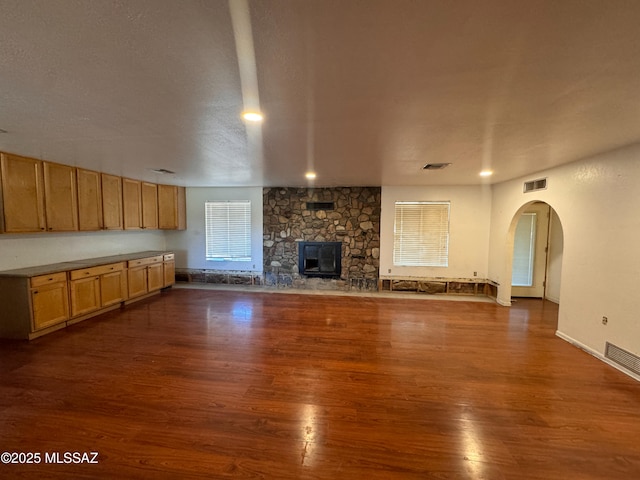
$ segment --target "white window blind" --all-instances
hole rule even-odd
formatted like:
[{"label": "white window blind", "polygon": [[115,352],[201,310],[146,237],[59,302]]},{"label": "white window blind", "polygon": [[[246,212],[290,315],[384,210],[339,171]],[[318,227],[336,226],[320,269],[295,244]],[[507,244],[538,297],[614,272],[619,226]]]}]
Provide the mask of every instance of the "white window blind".
[{"label": "white window blind", "polygon": [[512,286],[520,286],[529,287],[533,285],[534,255],[537,217],[536,213],[524,213],[519,220],[516,228],[514,240],[514,248],[512,274]]},{"label": "white window blind", "polygon": [[395,207],[394,242],[393,264],[397,266],[437,266],[444,267],[448,266],[448,253],[450,206],[450,202],[396,202]]},{"label": "white window blind", "polygon": [[205,211],[206,260],[251,261],[251,201],[227,201],[225,202],[205,202]]}]

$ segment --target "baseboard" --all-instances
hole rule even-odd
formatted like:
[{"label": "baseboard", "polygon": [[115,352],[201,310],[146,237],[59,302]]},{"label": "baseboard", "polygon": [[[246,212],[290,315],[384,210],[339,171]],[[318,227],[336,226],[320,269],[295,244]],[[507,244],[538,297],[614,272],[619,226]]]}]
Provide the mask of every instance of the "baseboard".
[{"label": "baseboard", "polygon": [[640,376],[637,375],[605,357],[598,352],[567,335],[557,330],[556,332],[556,336],[591,355],[621,372],[634,379],[635,380],[640,382]]}]

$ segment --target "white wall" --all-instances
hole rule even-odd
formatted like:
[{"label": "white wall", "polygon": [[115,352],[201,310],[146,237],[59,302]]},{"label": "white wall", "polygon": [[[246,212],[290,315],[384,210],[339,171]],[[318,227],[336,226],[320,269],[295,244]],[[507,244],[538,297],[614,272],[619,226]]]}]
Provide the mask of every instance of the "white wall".
[{"label": "white wall", "polygon": [[165,237],[161,231],[150,232],[128,231],[105,231],[103,232],[46,233],[44,234],[0,235],[0,270],[7,270],[74,260],[150,250],[165,250]]},{"label": "white wall", "polygon": [[[536,200],[547,202],[557,213],[562,225],[564,239],[560,294],[558,334],[599,355],[604,353],[605,341],[609,341],[629,351],[640,354],[640,317],[637,313],[640,272],[640,177],[640,146],[633,146],[543,172],[529,177],[494,185],[493,194],[489,259],[489,277],[501,283],[498,294],[498,302],[510,304],[510,282],[509,231],[515,216],[526,203]],[[523,181],[548,177],[547,190],[523,194]],[[608,325],[602,325],[602,316],[608,316]]]},{"label": "white wall", "polygon": [[563,234],[561,222],[555,210],[551,209],[551,217],[549,227],[549,248],[547,264],[547,281],[545,294],[547,299],[556,303],[560,303],[561,271],[563,256]]},{"label": "white wall", "polygon": [[[478,278],[486,278],[488,271],[488,253],[491,210],[491,189],[487,186],[419,187],[386,187],[382,186],[381,223],[381,244],[380,275],[437,277],[462,278],[472,277],[476,271]],[[402,267],[393,265],[393,237],[395,206],[396,201],[451,201],[450,222],[449,267]]]},{"label": "white wall", "polygon": [[[241,270],[261,272],[263,265],[263,191],[261,187],[241,188],[215,188],[202,187],[200,188],[186,188],[187,220],[187,231],[166,231],[167,249],[176,252],[176,268],[206,269],[219,270]],[[250,200],[252,207],[252,260],[248,262],[229,262],[207,261],[205,257],[205,219],[204,205],[206,201],[223,201],[225,200]]]}]

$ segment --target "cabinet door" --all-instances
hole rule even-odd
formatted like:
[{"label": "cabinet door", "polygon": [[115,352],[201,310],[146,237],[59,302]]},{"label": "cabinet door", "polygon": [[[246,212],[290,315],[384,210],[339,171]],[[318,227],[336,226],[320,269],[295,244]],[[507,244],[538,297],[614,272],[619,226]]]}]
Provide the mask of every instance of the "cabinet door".
[{"label": "cabinet door", "polygon": [[105,229],[114,230],[123,230],[123,208],[122,177],[101,173],[102,189],[103,225]]},{"label": "cabinet door", "polygon": [[128,297],[131,298],[145,294],[148,292],[147,285],[147,266],[128,268]]},{"label": "cabinet door", "polygon": [[70,281],[71,295],[71,316],[73,317],[85,314],[97,310],[101,307],[100,290],[100,276],[93,276],[93,277],[74,280]]},{"label": "cabinet door", "polygon": [[52,231],[78,231],[78,213],[76,179],[76,175],[75,168],[68,166],[47,162],[43,162],[44,168],[45,207],[47,230]]},{"label": "cabinet door", "polygon": [[4,212],[2,231],[9,233],[34,232],[42,231],[46,229],[44,209],[43,163],[39,160],[2,153],[0,157],[0,162],[3,208]]},{"label": "cabinet door", "polygon": [[178,229],[178,198],[177,187],[169,185],[158,185],[158,224],[160,229]]},{"label": "cabinet door", "polygon": [[158,229],[158,193],[157,186],[158,185],[146,182],[142,182],[141,186],[142,208],[142,228],[147,229]]},{"label": "cabinet door", "polygon": [[127,286],[125,271],[122,270],[102,275],[101,278],[101,294],[102,306],[104,307],[119,303],[126,300]]},{"label": "cabinet door", "polygon": [[142,225],[141,185],[141,181],[124,178],[122,179],[123,197],[124,229],[140,229]]},{"label": "cabinet door", "polygon": [[103,213],[102,204],[101,177],[99,172],[92,171],[81,169],[77,169],[78,211],[78,226],[80,231],[94,231],[103,229]]},{"label": "cabinet door", "polygon": [[148,266],[148,290],[151,292],[163,288],[164,284],[164,278],[163,263],[157,263]]},{"label": "cabinet door", "polygon": [[175,261],[172,260],[164,262],[164,285],[165,287],[173,285],[175,282]]},{"label": "cabinet door", "polygon": [[178,186],[177,189],[177,230],[184,230],[187,228],[186,217],[186,188]]},{"label": "cabinet door", "polygon": [[32,308],[34,331],[54,325],[65,321],[69,319],[68,294],[67,281],[39,286],[31,290]]}]

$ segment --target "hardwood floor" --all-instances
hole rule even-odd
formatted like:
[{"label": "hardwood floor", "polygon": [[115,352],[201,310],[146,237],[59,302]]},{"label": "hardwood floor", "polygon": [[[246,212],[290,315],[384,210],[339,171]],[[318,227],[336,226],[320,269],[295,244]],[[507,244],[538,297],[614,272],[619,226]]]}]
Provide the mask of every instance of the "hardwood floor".
[{"label": "hardwood floor", "polygon": [[[29,342],[0,342],[0,452],[41,452],[40,464],[0,464],[0,478],[135,478],[396,479],[640,479],[640,384],[555,336],[557,308],[553,303],[520,300],[511,309],[488,303],[173,289],[156,297]],[[98,452],[97,464],[50,463],[58,452],[63,463],[65,452]]]}]

